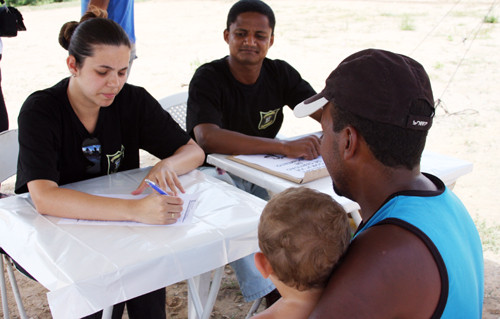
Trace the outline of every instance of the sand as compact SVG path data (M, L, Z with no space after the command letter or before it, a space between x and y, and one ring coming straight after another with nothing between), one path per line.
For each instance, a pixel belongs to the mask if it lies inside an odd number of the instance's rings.
M422 63L431 77L435 98L441 100L428 140L426 149L470 161L474 166L473 171L459 179L454 191L463 201L477 225L482 238L485 258L485 298L483 318L500 318L500 233L499 210L495 198L500 189L496 183L500 176L498 124L500 117L500 92L498 88L500 64L500 29L498 23L492 24L483 23L483 18L487 16L499 18L499 9L487 1L322 1L276 0L267 2L274 8L277 19L274 45L269 52L268 57L283 59L293 65L316 90L321 90L328 75L343 58L361 49L372 47L390 50L411 56ZM228 49L222 37L227 12L233 1L210 1L153 0L136 2L135 9L138 59L134 63L128 82L145 87L156 99L185 90L194 71L201 64L228 54ZM21 7L28 30L15 38L3 38L4 52L0 65L2 73L2 84L12 128L17 127L16 118L22 103L31 92L51 86L69 74L65 64L67 53L57 44L57 36L60 26L66 21L79 19L79 1L32 8ZM231 270L227 267L222 288L212 318L244 318L249 305L243 301ZM29 316L33 318L51 318L45 295L46 290L38 284L20 277L21 290ZM186 286L184 282L168 287L169 318L186 318ZM291 136L321 129L318 124L306 119L297 120L287 111L283 132ZM12 190L12 181L2 184L2 191ZM11 307L16 315L11 295L9 296Z

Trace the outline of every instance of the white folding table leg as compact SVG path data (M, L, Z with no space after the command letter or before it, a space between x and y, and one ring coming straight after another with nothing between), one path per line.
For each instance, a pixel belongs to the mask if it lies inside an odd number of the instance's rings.
M203 312L203 307L202 302L206 300L208 295L208 289L210 280L210 276L211 272L207 272L195 277L188 279L188 319L200 319Z
M1 275L0 280L0 291L2 302L2 307L4 319L10 319L10 317L8 307L8 302L6 292L5 276L4 269L4 264L3 253L0 258L0 271Z
M23 319L28 319L28 317L25 311L19 291L17 284L17 282L13 271L12 264L12 263L9 257L5 255L2 255L4 259L5 261L6 259L7 270L9 278L14 295L18 309L20 318Z
M218 268L217 268L214 273L214 274L210 288L210 290L207 301L206 301L203 314L202 319L209 319L215 303L219 290L221 283L224 267L225 266Z
M220 287L224 266L222 266L214 271L213 279L211 280L211 271L192 278L188 279L188 315L189 319L208 319L212 311ZM210 286L210 279L212 284Z
M359 226L362 220L361 216L358 210L355 210L355 211L348 212L351 216L357 227L358 226Z
M112 318L113 306L108 307L103 309L102 319L110 319Z

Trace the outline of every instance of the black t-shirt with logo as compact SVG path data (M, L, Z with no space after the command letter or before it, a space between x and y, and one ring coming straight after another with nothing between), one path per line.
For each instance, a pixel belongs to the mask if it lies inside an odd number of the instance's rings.
M203 123L215 124L222 128L252 136L274 138L280 129L283 121L283 106L287 105L292 108L299 103L315 94L315 92L308 82L302 79L299 73L285 61L279 60L264 59L260 75L256 83L249 85L243 84L236 80L230 71L226 57L200 66L195 73L190 83L187 113L187 132L194 138L193 129L196 125Z
M100 109L97 124L93 135L89 134L71 107L67 95L68 77L51 88L33 93L23 104L18 119L20 145L17 178L15 188L17 193L26 192L28 181L43 179L51 180L61 185L139 167L139 149L143 149L162 159L172 155L179 147L189 142L189 136L145 89L128 84L124 86L111 105Z

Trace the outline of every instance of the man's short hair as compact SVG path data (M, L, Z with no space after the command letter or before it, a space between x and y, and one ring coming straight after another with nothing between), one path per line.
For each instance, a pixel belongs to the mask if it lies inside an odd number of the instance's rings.
M342 206L332 199L329 195L304 187L290 188L274 196L265 207L261 216L258 231L259 245L262 252L269 261L277 278L289 286L301 290L324 287L334 267L345 251L350 241L351 233L347 216Z
M267 16L269 23L269 25L272 30L272 34L274 34L274 30L276 22L274 13L270 6L260 0L240 0L233 5L230 10L228 14L227 21L227 30L229 30L232 23L234 23L239 15L246 12L256 12Z
M420 163L422 153L425 146L428 131L414 130L404 128L388 124L377 122L363 118L332 103L330 111L333 121L333 128L334 132L339 132L348 125L353 126L365 140L370 150L378 161L386 166L394 168L403 167L411 170ZM430 110L427 104L417 104L414 105L414 114L429 115Z

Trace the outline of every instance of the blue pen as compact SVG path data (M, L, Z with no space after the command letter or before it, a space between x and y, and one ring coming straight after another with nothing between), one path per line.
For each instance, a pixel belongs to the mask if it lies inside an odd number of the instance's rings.
M157 185L153 182L148 179L145 179L145 181L148 185L159 193L159 194L164 195L169 195L168 193L163 190Z

